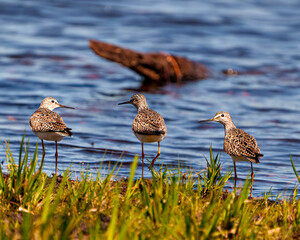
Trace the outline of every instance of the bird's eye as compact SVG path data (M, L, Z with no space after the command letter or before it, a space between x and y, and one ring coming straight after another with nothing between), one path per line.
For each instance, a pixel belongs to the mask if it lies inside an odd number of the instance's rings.
M221 117L224 117L224 114L221 114Z
M56 101L52 100L51 99L51 103L54 103Z

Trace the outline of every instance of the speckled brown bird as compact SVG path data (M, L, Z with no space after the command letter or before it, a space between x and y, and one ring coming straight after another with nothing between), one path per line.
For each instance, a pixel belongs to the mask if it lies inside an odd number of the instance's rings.
M153 110L148 107L145 96L141 94L136 94L131 97L130 101L119 103L119 105L126 104L131 104L137 108L137 114L133 122L132 129L136 137L141 141L142 147L142 176L143 178L144 155L144 149L143 144L146 143L158 142L158 152L154 159L152 160L151 167L153 167L155 161L160 155L160 142L163 140L167 133L167 129L163 118L160 114Z
M260 163L259 159L263 156L257 143L254 137L247 133L241 129L237 129L229 113L224 111L219 111L221 112L217 112L213 118L206 120L198 121L203 122L213 121L221 123L224 126L225 130L224 146L224 150L227 154L231 156L234 164L235 180L235 185L236 187L237 176L236 172L236 168L235 161L250 161L251 165L251 196L252 198L253 186L253 180L254 176L252 163Z
M56 145L56 155L55 153L56 160L55 171L55 175L57 175L57 163L58 157L57 142L61 141L64 137L68 136L72 136L71 128L67 128L67 127L60 115L53 111L52 110L59 107L63 108L67 108L74 109L74 108L62 105L57 102L57 100L51 97L46 97L41 103L40 107L33 113L30 119L29 124L31 129L36 136L40 138L42 143L43 151L42 164L45 156L45 149L43 140L51 141L55 141Z

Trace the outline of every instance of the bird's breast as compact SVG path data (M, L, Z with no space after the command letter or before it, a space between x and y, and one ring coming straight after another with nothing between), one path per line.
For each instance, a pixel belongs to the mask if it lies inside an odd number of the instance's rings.
M40 132L34 131L35 135L39 138L43 140L50 141L56 141L58 142L62 140L65 136L60 133L56 132Z
M135 136L142 142L144 143L148 143L159 142L163 140L166 134L152 135L141 134L134 132Z

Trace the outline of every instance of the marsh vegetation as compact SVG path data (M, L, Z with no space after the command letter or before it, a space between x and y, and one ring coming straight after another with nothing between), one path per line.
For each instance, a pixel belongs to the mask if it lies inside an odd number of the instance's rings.
M43 165L38 165L38 143L33 154L29 154L29 144L25 143L25 136L22 137L18 159L10 150L9 143L6 143L7 165L7 174L2 168L0 174L0 239L175 239L276 239L299 238L300 206L296 187L293 195L286 197L272 195L271 190L258 198L249 198L250 185L247 179L243 187L235 190L229 191L224 188L233 171L222 173L220 157L212 152L207 160L207 168L197 172L192 170L188 173L182 173L179 166L176 170L161 169L152 171L152 179L139 179L134 176L138 162L138 157L134 158L128 178L124 179L117 179L119 165L114 165L109 174L103 177L100 170L95 178L87 172L82 172L80 179L71 179L69 170L65 171L62 177L50 177L43 173Z

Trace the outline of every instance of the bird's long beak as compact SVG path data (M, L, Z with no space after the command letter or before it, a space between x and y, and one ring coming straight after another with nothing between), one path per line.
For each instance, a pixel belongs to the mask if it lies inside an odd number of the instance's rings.
M60 104L57 105L61 108L64 108L75 109L75 108L67 106Z
M117 105L130 104L131 104L131 101L128 101L120 103Z
M198 121L200 123L212 121L215 121L215 119L213 118L210 119Z

